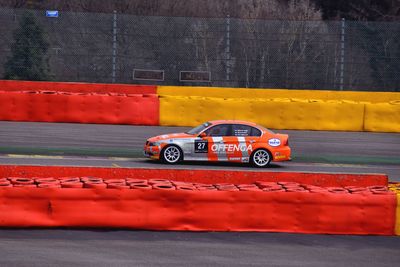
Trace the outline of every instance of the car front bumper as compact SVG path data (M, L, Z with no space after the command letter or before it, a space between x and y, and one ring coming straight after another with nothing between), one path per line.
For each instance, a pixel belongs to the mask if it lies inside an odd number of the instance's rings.
M160 159L160 148L157 146L153 146L145 145L144 150L144 156L152 159L156 159L156 160Z

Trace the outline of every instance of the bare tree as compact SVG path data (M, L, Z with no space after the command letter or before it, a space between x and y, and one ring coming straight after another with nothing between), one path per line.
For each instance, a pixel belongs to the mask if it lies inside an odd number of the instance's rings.
M273 19L277 17L285 19L285 21L262 21L255 19L249 19L241 21L239 30L240 36L238 37L240 45L236 50L243 64L237 64L236 69L243 82L240 86L251 87L259 87L268 84L275 86L292 88L300 85L292 83L304 74L308 75L307 69L313 68L314 61L322 56L321 49L312 49L323 28L323 23L318 23L321 19L321 12L308 0L292 0L287 3L275 0L260 1L260 0L244 1L239 2L241 16L245 17L249 16Z
M286 75L285 80L286 82L285 87L290 88L296 87L296 85L291 82L299 77L304 77L310 75L309 70L313 63L312 59L313 53L321 50L312 50L312 45L319 36L318 32L320 29L321 23L316 22L321 20L321 12L315 8L313 4L308 0L290 0L284 13L282 11L282 16L288 19L288 22L280 24L282 25L280 30L283 43L282 50L285 53L283 61L286 62L286 66L284 67Z

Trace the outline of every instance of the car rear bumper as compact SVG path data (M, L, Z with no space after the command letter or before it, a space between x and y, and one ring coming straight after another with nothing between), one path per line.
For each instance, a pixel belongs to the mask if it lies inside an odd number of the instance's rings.
M277 162L282 161L287 161L291 160L291 150L289 146L285 146L283 147L274 149L273 154L273 161Z

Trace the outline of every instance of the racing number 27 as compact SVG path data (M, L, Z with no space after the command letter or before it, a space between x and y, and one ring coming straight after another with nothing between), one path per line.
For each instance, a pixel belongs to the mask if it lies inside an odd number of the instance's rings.
M207 153L208 151L208 142L206 141L195 141L195 153Z

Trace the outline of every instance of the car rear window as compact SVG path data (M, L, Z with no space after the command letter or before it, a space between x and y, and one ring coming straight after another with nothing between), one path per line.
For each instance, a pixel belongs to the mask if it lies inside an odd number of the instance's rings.
M261 136L262 132L258 129L254 127L250 127L252 128L251 132L251 136Z

